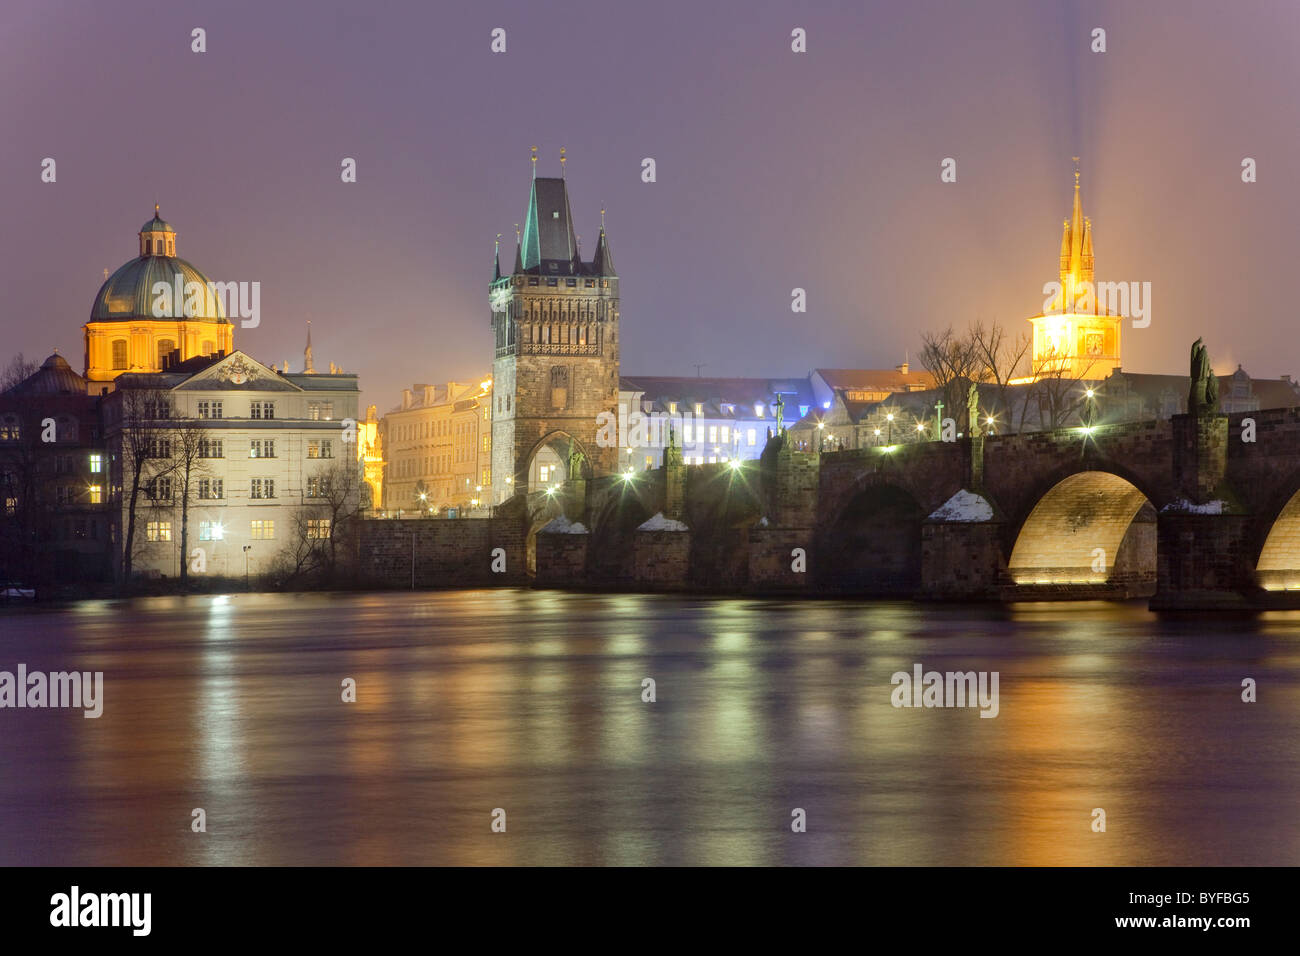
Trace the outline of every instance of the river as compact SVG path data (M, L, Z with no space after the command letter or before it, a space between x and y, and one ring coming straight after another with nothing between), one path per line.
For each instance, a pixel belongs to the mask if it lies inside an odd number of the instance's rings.
M1165 621L1138 604L1070 603L979 606L493 590L448 592L245 594L85 602L60 607L0 610L0 670L103 672L102 717L87 720L77 709L0 708L0 864L300 864L1032 864L1295 864L1300 862L1300 613ZM920 664L925 671L998 673L997 717L985 718L977 707L894 707L892 675ZM1256 681L1258 701L1242 702L1244 678ZM356 681L356 702L342 701L347 678ZM1105 832L1094 831L1095 809L1105 810ZM207 832L191 828L201 807ZM800 809L807 832L792 832Z

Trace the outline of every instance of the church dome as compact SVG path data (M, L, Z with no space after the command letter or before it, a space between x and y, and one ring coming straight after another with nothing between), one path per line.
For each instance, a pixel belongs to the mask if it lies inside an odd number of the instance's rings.
M40 368L14 388L15 393L28 396L37 395L74 395L83 396L87 393L84 379L74 371L66 360L59 353L54 353L46 359Z
M192 264L175 255L176 232L172 226L160 217L156 205L154 218L143 225L139 233L139 256L123 265L102 284L93 301L90 322L165 319L227 322L223 303L218 295L203 295L197 313L187 316L185 286L193 281L207 291L209 279ZM172 292L166 300L154 293L155 283L162 283ZM181 295L176 295L178 276ZM155 312L155 301L162 307Z

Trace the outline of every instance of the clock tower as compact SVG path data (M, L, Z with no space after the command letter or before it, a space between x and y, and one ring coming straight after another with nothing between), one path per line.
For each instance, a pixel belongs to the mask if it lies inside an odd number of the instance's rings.
M498 244L489 297L495 341L492 419L492 503L499 503L515 493L535 491L568 478L571 463L581 469L581 478L610 474L617 470L619 448L599 446L596 436L606 422L602 412L617 416L619 384L619 281L613 265L603 219L591 261L583 261L574 227L565 178L536 177L536 149L532 157L534 177L521 233L517 228L514 268L503 275Z

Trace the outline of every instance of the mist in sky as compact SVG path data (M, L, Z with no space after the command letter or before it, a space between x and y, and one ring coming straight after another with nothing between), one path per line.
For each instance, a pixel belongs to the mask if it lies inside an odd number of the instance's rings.
M157 203L178 232L177 252L215 280L261 282L261 326L235 330L235 345L260 360L300 367L308 318L318 370L333 362L360 374L365 400L388 410L412 382L473 381L490 372L493 353L487 294L497 233L508 267L529 191L529 146L539 145L538 175L559 175L558 148L567 146L567 178L585 259L593 252L602 206L622 292L622 368L628 374L786 375L821 367L888 367L917 354L921 332L982 319L1026 331L1056 273L1062 219L1069 213L1074 155L1081 158L1084 210L1093 220L1098 280L1152 283L1151 326L1122 333L1125 370L1186 373L1189 343L1203 335L1219 373L1241 364L1256 377L1300 372L1290 288L1300 221L1300 133L1294 109L1300 82L1300 4L1292 2L849 2L463 3L74 2L7 0L0 8L0 328L4 360L19 350L38 360L56 348L82 369L82 327L104 275L137 254L136 232ZM791 314L792 288L807 289L808 313ZM357 159L358 183L340 182L343 158ZM1257 160L1258 183L1241 182L1242 158ZM57 160L57 184L40 182L43 158ZM207 30L207 53L191 53L192 28ZM957 160L957 183L939 181L943 158ZM791 52L792 28L807 30L807 53ZM489 51L494 27L507 30L507 52ZM656 159L657 183L641 182L643 158ZM1106 29L1106 53L1090 52L1094 27Z

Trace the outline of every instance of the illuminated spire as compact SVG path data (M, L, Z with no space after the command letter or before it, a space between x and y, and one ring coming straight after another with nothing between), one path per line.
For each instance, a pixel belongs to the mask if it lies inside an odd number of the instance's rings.
M536 179L536 173L537 153L538 147L534 145L531 149L531 157L530 159L533 179Z
M307 339L304 354L304 374L315 374L313 359L311 341L311 321L307 319Z
M501 277L499 249L501 234L497 234L496 237L494 252L494 281L499 280Z
M566 152L565 147L561 146L560 151L561 179L565 178L565 174Z

